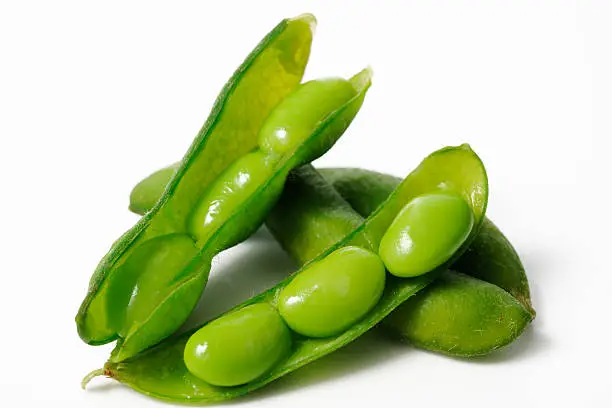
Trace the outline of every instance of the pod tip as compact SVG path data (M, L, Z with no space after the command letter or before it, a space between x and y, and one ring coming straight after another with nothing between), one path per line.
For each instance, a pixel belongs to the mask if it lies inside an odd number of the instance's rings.
M307 23L310 27L310 28L313 33L314 34L317 24L317 20L315 16L313 14L309 13L304 13L290 19L290 21L301 21Z

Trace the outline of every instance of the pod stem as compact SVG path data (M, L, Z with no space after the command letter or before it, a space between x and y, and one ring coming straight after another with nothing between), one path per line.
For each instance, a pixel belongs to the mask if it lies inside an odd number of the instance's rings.
M106 371L104 368L100 368L92 371L85 376L82 381L81 384L82 389L85 390L87 386L88 383L94 378L98 376L106 375Z

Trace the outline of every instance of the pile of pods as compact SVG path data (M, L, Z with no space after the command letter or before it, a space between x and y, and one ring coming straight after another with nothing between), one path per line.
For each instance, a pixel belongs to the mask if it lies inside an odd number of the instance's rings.
M166 400L197 403L227 400L255 390L351 342L370 329L383 330L416 347L459 357L483 356L514 341L534 318L526 275L516 252L501 232L485 217L488 195L487 175L482 162L468 145L444 148L429 155L404 179L357 168L314 169L309 163L331 149L360 109L371 82L371 69L362 70L350 79L334 78L301 82L310 52L315 20L311 14L281 21L255 48L222 89L205 124L180 162L152 174L133 189L129 208L143 217L115 242L98 265L76 319L79 336L90 345L117 343L104 367L87 375L82 386L97 375L107 375L147 395ZM175 334L194 309L206 285L213 256L252 235L264 223L282 246L302 268L271 288L188 333Z

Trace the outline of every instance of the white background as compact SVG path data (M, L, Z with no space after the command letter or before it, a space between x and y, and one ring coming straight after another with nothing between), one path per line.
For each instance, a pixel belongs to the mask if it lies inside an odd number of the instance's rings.
M318 17L319 25L306 78L335 75L349 76L369 64L375 69L374 84L356 121L338 144L317 165L360 166L404 176L428 153L445 145L469 142L487 164L491 190L489 214L516 246L528 271L538 315L531 328L510 348L478 361L460 361L420 351L371 335L237 403L242 406L381 406L536 407L561 406L612 407L611 354L612 277L607 259L611 253L610 178L612 38L610 2L522 1L272 2L105 2L27 1L0 2L0 123L1 217L0 296L1 330L0 405L4 406L131 407L167 406L106 379L95 379L86 393L78 387L82 375L102 365L111 347L89 347L78 338L73 320L94 267L113 241L138 219L126 210L131 186L151 171L181 158L205 119L219 89L255 44L281 19L309 11ZM294 267L263 231L258 238L220 256L196 320L205 318L281 278ZM258 275L259 287L249 286Z

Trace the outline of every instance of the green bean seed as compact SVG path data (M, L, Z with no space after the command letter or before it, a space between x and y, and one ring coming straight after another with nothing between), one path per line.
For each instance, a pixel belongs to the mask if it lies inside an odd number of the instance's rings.
M340 78L331 78L310 81L302 84L273 109L261 128L259 135L259 145L262 150L282 154L289 152L300 144L325 117L346 103L357 94L355 87L347 80Z
M412 277L420 275L432 270L446 261L460 248L470 234L474 221L474 216L469 206L463 198L456 194L448 192L422 195L412 200L399 212L381 240L379 248L379 254L390 273L399 277Z
M293 331L309 337L326 337L341 333L361 318L376 305L383 292L385 283L385 268L378 255L359 247L349 246L337 250L322 260L313 264L298 275L280 292L278 306L279 312Z
M238 207L246 199L273 173L275 163L261 151L255 151L240 158L230 165L214 182L204 194L194 209L188 221L188 229L191 235L198 241L204 241L214 233L231 215L233 210Z
M267 303L260 303L250 305L215 320L202 328L192 335L185 346L184 359L187 368L192 374L210 384L218 386L234 386L243 384L251 381L266 373L288 354L291 347L291 337L289 329L276 310Z

